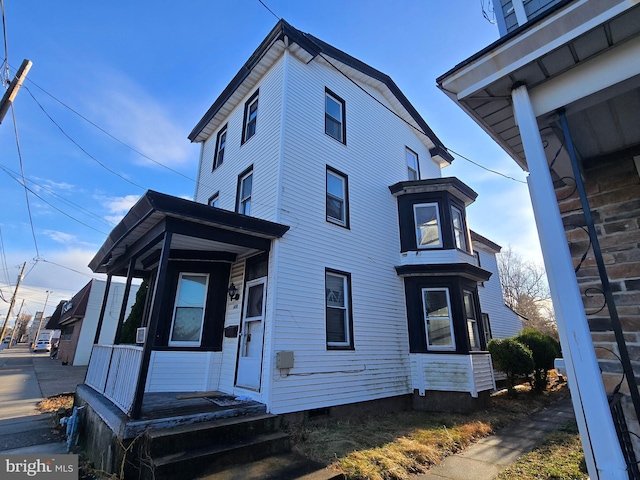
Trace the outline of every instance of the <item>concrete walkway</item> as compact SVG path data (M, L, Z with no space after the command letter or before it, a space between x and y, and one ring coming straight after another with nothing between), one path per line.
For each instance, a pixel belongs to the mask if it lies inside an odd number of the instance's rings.
M20 344L0 350L0 453L7 454L50 453L66 453L66 443L60 441L59 435L54 429L54 414L41 414L35 406L45 398L63 393L70 393L75 391L77 384L82 383L86 372L86 367L63 366L59 360L51 360L47 353L33 353L26 344Z
M413 480L467 480L471 478L475 480L492 480L503 470L523 455L529 452L539 445L547 435L574 418L572 404L570 399L565 399L520 421L499 430L494 434L483 439L458 454L447 457L441 464L430 469L428 473L414 476Z

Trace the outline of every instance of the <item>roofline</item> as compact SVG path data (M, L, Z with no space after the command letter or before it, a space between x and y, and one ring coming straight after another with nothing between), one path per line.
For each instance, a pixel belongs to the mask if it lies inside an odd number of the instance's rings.
M529 29L575 0L563 0L537 16L503 36L483 49L474 54L470 57L464 60L442 75L436 78L436 83L441 85L444 80L468 65L489 53L498 47L508 42L515 37L519 36L525 31Z
M196 125L188 136L189 140L193 142L222 107L231 97L235 91L249 75L274 43L287 37L315 57L324 54L368 76L385 84L426 135L431 139L439 153L449 163L453 162L453 157L395 83L389 76L340 50L313 36L303 32L293 27L282 18L262 42Z
M498 253L501 251L502 247L492 241L472 230L470 230L471 241L475 241L481 243L491 248Z

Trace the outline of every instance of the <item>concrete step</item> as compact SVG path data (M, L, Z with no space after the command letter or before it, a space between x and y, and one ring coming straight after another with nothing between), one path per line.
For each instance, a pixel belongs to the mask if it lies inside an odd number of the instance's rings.
M343 474L327 469L321 464L312 461L300 455L293 453L276 455L252 462L231 466L219 472L198 478L197 480L309 480L344 480Z
M189 479L213 473L231 465L247 463L273 455L284 453L290 451L290 439L288 434L281 432L255 435L250 437L244 437L222 444L209 445L204 441L198 449L185 450L159 457L153 457L152 463L154 468L153 477L157 480Z

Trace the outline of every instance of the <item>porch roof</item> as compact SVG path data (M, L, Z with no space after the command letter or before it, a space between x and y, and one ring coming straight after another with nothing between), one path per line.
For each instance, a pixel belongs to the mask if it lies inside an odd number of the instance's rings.
M161 241L167 231L173 233L171 249L182 252L201 252L202 258L211 259L212 252L217 252L219 259L231 261L239 255L247 255L262 251L269 251L272 240L283 236L289 228L288 226L236 213L161 193L149 190L139 200L111 232L102 246L89 264L93 272L126 276L130 260L135 258L134 269L140 272L148 271L162 245ZM186 254L191 260L194 254Z

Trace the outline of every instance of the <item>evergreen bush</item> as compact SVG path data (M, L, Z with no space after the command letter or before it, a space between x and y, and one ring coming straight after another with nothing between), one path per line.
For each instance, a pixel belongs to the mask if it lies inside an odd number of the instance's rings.
M549 335L534 329L526 329L513 338L517 341L528 347L532 354L534 363L534 375L533 386L536 391L544 391L547 385L548 377L548 371L554 368L554 360L561 355L559 343Z
M510 395L515 395L515 384L517 375L528 375L532 373L534 369L534 362L531 350L521 343L512 338L507 338L503 339L492 339L487 346L492 358L495 368L507 374L507 387Z

